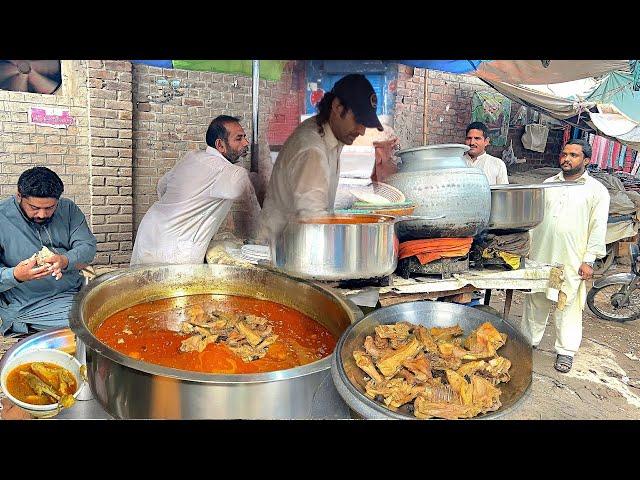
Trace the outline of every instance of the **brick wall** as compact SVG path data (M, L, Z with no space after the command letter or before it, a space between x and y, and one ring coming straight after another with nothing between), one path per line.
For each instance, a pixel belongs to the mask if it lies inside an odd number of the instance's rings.
M132 84L131 63L127 61L91 60L88 64L88 76L87 80L89 103L88 113L89 123L89 135L91 212L91 224L92 230L98 241L95 264L128 265L133 245L132 228L133 213L132 190Z
M52 95L16 92L0 90L0 199L16 193L18 176L29 168L36 166L46 166L56 172L65 184L64 196L74 201L89 218L91 213L91 199L87 186L89 182L88 129L86 71L87 61L62 61L62 86ZM68 108L71 116L75 118L75 123L67 128L55 128L28 124L28 108L38 106Z
M144 65L133 65L133 182L134 232L151 204L157 199L156 188L159 179L189 150L206 148L205 137L206 131L212 119L222 114L239 117L250 140L252 127L252 78L248 76L158 68ZM259 80L259 140L260 164L259 171L262 185L269 179L271 162L267 137L278 143L289 128L291 132L299 122L299 114L295 115L296 124L292 125L299 94L298 67L295 62L289 62L279 82ZM177 88L181 94L161 104L160 97L149 99L161 95L167 88L157 83L165 78L169 81L178 79L186 86ZM236 226L240 229L237 233L242 234L249 226L241 226L245 220L246 205L235 203L230 214ZM239 164L248 169L250 165L250 154Z
M305 88L304 84L305 72L303 66L303 62L288 62L283 73L281 81L274 85L272 93L272 104L267 129L267 139L270 146L283 145L286 140L300 123L300 118L304 111Z

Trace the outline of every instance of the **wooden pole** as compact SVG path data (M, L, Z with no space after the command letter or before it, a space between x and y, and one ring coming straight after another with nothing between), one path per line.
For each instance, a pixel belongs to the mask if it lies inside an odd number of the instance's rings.
M427 93L427 69L424 69L424 84L423 107L423 145L427 145L428 131L428 116Z

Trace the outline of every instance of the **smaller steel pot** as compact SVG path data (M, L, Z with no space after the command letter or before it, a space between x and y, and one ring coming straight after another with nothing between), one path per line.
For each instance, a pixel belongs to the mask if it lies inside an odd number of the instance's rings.
M575 182L550 182L541 184L523 185L514 184L504 185L491 185L491 211L487 230L499 230L528 231L541 223L544 218L544 203L545 195L544 190L548 188L567 187L579 185Z
M396 269L398 256L398 242L395 231L395 224L402 221L421 219L428 220L441 217L402 216L345 214L303 219L289 223L271 245L271 256L274 267L292 276L304 279L332 281L378 278L389 275Z

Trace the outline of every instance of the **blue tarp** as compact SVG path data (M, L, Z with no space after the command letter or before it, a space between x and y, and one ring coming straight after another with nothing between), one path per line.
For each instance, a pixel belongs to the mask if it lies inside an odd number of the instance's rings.
M132 63L137 64L141 64L162 68L173 68L172 60L131 60Z
M633 91L634 79L634 75L622 72L612 72L603 81L586 99L595 102L605 104L611 104L618 108L619 110L634 121L640 122L640 91Z
M458 74L471 73L475 71L481 63L486 60L398 60L398 63L419 68L434 70Z

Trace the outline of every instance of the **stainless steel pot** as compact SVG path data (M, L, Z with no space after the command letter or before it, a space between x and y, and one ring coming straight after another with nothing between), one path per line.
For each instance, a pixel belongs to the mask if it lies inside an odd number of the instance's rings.
M541 223L544 217L544 190L533 186L521 185L495 185L491 187L491 211L487 230L507 230L524 231L529 230Z
M268 419L309 418L314 395L329 373L330 357L296 368L257 374L207 374L169 368L133 359L112 349L97 339L93 333L106 318L120 310L144 302L165 298L196 294L233 294L274 301L298 310L324 325L337 337L354 321L362 318L362 312L351 302L329 289L259 267L251 268L205 264L201 265L155 266L139 267L100 276L79 293L70 321L71 329L85 345L89 384L96 399L107 412L116 418L181 419L218 419L235 418Z
M274 267L288 274L299 278L329 281L378 278L389 275L396 269L398 256L398 243L395 232L395 224L399 222L439 218L435 217L405 216L397 217L382 215L343 214L310 219L289 223L271 245L271 256ZM356 221L360 223L348 223Z
M516 408L525 397L530 388L532 380L532 346L520 331L498 317L471 307L449 303L430 301L404 303L376 310L348 328L340 338L333 356L331 374L337 390L344 400L357 415L369 419L417 419L412 415L392 411L364 395L365 387L364 372L358 368L353 357L353 350L362 349L366 335L371 335L376 325L389 324L404 321L429 327L448 327L459 324L466 335L483 323L488 321L499 331L508 334L507 343L497 352L513 362L509 372L511 377L510 381L499 385L502 392L500 398L502 405L497 411L488 413L475 418L497 418Z
M449 237L471 237L483 230L488 224L491 205L491 197L488 180L480 169L468 167L463 159L464 153L469 150L469 146L458 144L446 144L419 147L407 149L398 152L401 162L398 167L398 172L388 177L385 182L399 189L405 194L406 200L416 204L415 215L445 214L443 219L414 221L403 223L398 226L397 234L401 241L426 238Z
M548 188L567 187L579 185L575 182L548 182L548 183L525 185L514 184L504 185L494 185L490 187L491 193L491 210L487 230L502 230L525 231L532 229L544 220L544 203L545 195L544 190Z

